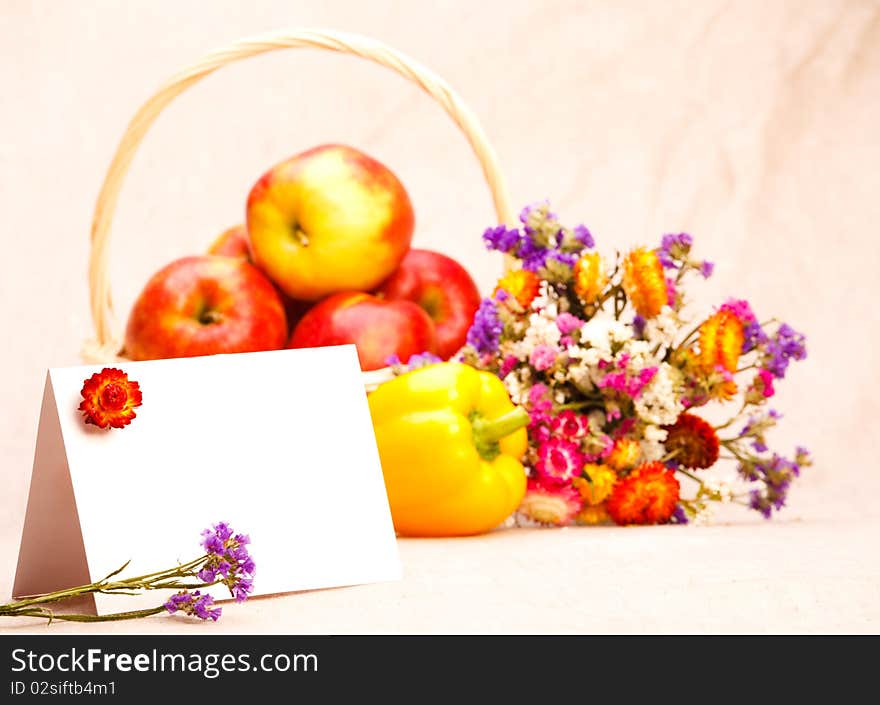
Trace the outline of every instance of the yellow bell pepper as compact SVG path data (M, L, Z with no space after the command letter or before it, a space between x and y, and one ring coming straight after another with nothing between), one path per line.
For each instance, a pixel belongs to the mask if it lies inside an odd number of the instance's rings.
M526 476L521 460L527 448L527 411L513 404L502 382L495 375L458 363L446 362L414 370L383 384L369 395L369 404L394 525L398 534L406 536L458 536L482 533L495 527L516 510L526 493Z

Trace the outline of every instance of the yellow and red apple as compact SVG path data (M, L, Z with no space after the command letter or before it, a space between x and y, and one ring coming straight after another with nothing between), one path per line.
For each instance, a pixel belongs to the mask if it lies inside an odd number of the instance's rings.
M219 235L212 243L207 250L208 254L231 257L252 263L248 234L245 226L240 224L229 228ZM310 307L311 303L295 299L288 296L276 286L284 307L287 320L288 329L292 329Z
M399 180L386 166L352 147L331 144L317 147L296 155L276 165L263 174L250 191L247 202L247 229L253 262L291 298L314 301L341 291L371 291L394 271L410 247L414 226L414 215L408 194Z
M284 307L278 293L270 281L257 269L243 260L224 256L201 255L181 258L167 265L151 277L136 300L129 317L125 334L124 355L135 360L144 360L281 349L285 344L288 330Z
M382 285L377 291L377 295L389 301L410 301L417 304L427 312L435 324L437 341L437 355L444 359L449 359L465 344L467 335L481 300L477 285L463 266L451 257L434 251L418 249L411 249L406 255L398 268Z
M427 313L416 304L409 301L387 301L363 292L339 292L324 299L309 310L293 330L288 348L328 346L352 343L356 346L361 367L364 371L378 369L387 365L389 357L396 355L404 364L413 355L425 352L436 353L436 338L434 325Z

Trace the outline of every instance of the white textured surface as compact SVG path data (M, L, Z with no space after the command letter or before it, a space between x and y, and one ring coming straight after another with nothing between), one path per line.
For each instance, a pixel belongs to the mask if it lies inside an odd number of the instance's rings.
M274 633L299 634L396 633L701 633L879 633L880 625L880 565L871 549L880 539L880 522L829 519L808 521L791 520L759 525L744 523L706 527L619 528L505 531L469 539L399 541L405 574L404 581L285 595L226 607L221 621L211 625L180 617L156 617L141 621L86 625L54 623L50 628L35 619L0 625L7 633Z
M406 580L399 585L314 593L232 609L220 629L289 631L511 629L546 631L629 629L877 630L877 473L874 433L880 410L878 299L880 193L880 5L872 0L787 2L471 2L463 0L440 3L263 1L62 3L5 0L0 7L0 242L0 328L9 336L0 353L0 464L0 595L9 595L46 367L76 364L80 341L89 334L85 274L90 211L108 160L125 123L150 91L175 70L228 40L285 26L324 26L376 36L430 66L454 86L477 114L498 152L516 205L548 196L567 222L585 221L604 248L656 241L663 232L687 230L695 236L699 252L719 263L716 276L695 293L706 309L731 294L749 298L761 317L778 316L809 335L810 360L793 368L780 388L778 407L787 416L772 441L785 451L804 441L818 460L793 496L786 523L722 527L681 534L666 529L501 535L455 543L402 543ZM112 276L120 322L147 275L172 258L204 248L217 233L241 218L246 190L267 165L301 149L332 140L357 145L393 167L407 186L417 209L417 244L443 250L468 264L484 291L490 288L500 263L482 250L478 235L491 219L490 199L464 142L431 101L390 73L347 57L293 51L245 62L211 77L181 98L156 124L132 167L114 228ZM168 620L117 627L124 630L200 629ZM602 548L599 562L570 558ZM644 562L632 555L643 544Z

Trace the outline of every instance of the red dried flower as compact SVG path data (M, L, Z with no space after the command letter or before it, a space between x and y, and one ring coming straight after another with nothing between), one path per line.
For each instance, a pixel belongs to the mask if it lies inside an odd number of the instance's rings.
M703 469L711 467L719 458L719 440L713 427L706 421L698 416L688 413L682 413L674 425L666 426L667 436L665 447L667 451L676 453L673 459L685 467Z
M96 373L86 380L81 391L83 399L78 408L82 411L87 424L93 424L103 428L121 428L129 424L136 415L134 408L142 404L142 395L138 382L130 380L124 371L114 368L104 368L100 373Z
M641 464L625 478L617 482L606 505L607 511L615 523L620 525L639 524L655 524L666 523L672 515L679 499L680 485L673 472L665 467L662 463L656 461Z

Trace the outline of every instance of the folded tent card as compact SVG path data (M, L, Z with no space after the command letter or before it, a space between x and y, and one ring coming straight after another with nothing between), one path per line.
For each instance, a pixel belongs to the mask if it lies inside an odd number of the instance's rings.
M360 368L354 346L344 346L112 364L138 382L143 399L134 419L125 427L105 429L86 423L80 406L84 381L105 365L50 369L46 380L27 509L13 593L17 597L44 593L98 580L131 560L125 574L140 575L192 558L201 529L221 519L251 536L251 552L258 564L253 596L400 579L401 567ZM97 614L155 605L157 595L136 596L95 595ZM230 597L224 585L207 590L218 600Z

